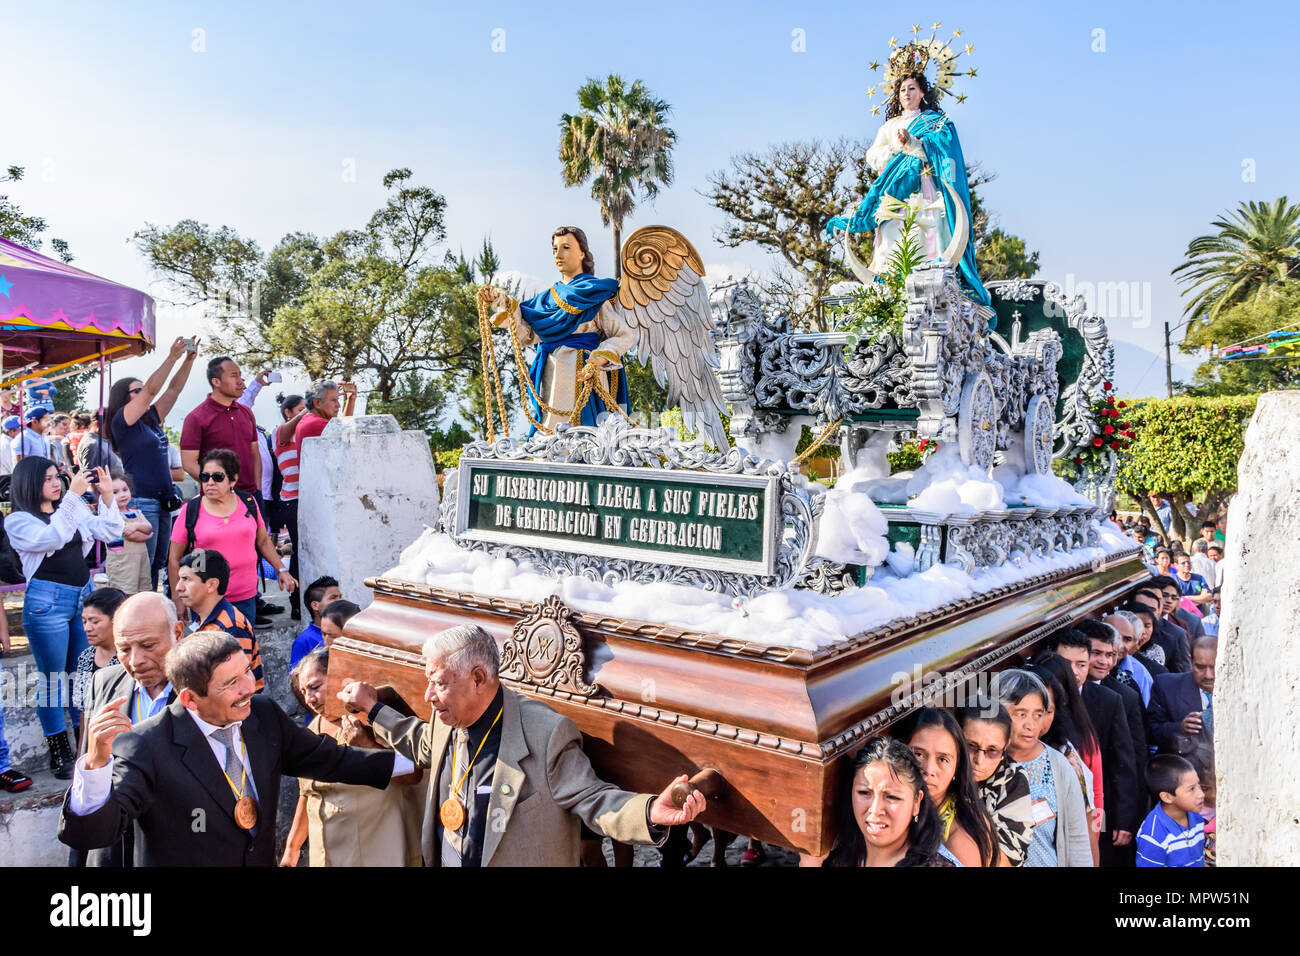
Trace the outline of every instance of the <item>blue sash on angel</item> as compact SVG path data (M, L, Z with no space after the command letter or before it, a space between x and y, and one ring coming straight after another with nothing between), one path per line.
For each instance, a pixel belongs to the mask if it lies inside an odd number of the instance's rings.
M547 361L556 350L563 347L579 350L576 369L580 372L587 358L602 340L598 332L576 333L576 329L585 322L594 321L602 304L618 293L618 281L611 279L600 279L583 272L567 282L558 282L545 292L520 303L521 316L541 340L529 371L534 389L539 396L543 396L543 381ZM593 391L581 413L581 424L595 426L598 416L607 410L604 401ZM620 370L615 375L618 382L615 397L626 411L629 403L626 375ZM525 397L532 408L534 419L543 420L541 408L529 393ZM564 398L558 396L555 401L557 407L563 408L566 403ZM529 432L530 436L536 431L534 426Z
M896 153L875 180L850 221L838 216L827 224L827 236L836 226L850 233L873 231L877 225L876 214L881 200L886 194L903 201L922 188L921 178L923 168L928 166L933 177L949 184L965 205L969 221L970 201L966 165L954 124L942 113L928 109L916 117L908 126L908 133L918 140L926 160L903 152ZM964 287L972 299L983 305L990 305L990 298L978 275L973 242L969 241L957 267ZM952 196L940 185L945 207L945 217L950 231L957 220Z

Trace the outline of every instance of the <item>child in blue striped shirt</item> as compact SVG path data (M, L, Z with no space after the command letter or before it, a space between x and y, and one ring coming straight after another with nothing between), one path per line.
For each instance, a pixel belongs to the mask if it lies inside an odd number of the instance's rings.
M1204 867L1205 820L1198 812L1203 808L1204 794L1197 771L1190 762L1177 755L1163 754L1152 758L1146 769L1146 782L1159 803L1145 819L1136 837L1137 866L1160 867Z

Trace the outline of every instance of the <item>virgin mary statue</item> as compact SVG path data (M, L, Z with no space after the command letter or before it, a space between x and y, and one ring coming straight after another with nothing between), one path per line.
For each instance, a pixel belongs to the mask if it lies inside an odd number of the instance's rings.
M921 70L899 74L886 109L886 118L865 158L877 177L851 217L835 217L826 224L828 237L838 228L850 234L874 231L874 249L869 271L875 276L889 271L893 253L903 235L905 217L914 213L915 233L926 259L947 259L957 268L965 292L976 302L987 307L991 300L978 275L974 250L969 242L970 202L966 167L957 132L950 118L937 107L937 96ZM845 243L853 266L852 243Z

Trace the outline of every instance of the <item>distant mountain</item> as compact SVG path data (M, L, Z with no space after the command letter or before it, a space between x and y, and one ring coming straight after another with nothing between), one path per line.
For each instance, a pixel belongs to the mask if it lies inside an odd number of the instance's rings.
M1114 383L1118 395L1136 397L1165 396L1165 370L1163 348L1157 353L1137 344L1112 338L1115 351ZM1195 356L1189 356L1180 352L1175 344L1171 352L1173 381L1190 381L1199 362Z

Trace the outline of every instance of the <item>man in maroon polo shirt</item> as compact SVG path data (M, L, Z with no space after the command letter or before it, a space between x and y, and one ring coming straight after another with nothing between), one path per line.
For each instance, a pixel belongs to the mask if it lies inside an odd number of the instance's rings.
M235 452L239 460L239 473L236 489L260 497L261 479L261 458L258 446L259 439L253 412L237 401L246 389L239 366L228 356L218 356L209 362L206 374L212 390L210 395L185 417L180 442L182 465L187 474L198 481L200 458L212 449L227 449Z

